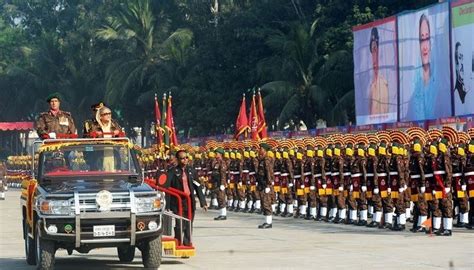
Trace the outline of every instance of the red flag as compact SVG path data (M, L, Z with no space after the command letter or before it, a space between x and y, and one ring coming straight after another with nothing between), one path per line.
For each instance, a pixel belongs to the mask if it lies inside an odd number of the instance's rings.
M249 125L248 120L246 113L246 109L245 94L244 94L242 102L240 108L238 116L236 122L236 128L235 139L238 140L241 135L244 135L244 140L247 136L247 133L249 129Z
M155 95L155 109L156 125L156 129L155 127L156 133L157 145L160 146L162 145L163 141L163 134L161 130L161 113L159 107L158 99L156 93Z
M258 126L259 120L258 122L258 117L255 99L255 94L253 94L250 111L250 115L248 120L250 123L251 140L258 140L260 139L258 131Z
M170 145L178 145L178 139L177 141L176 131L175 127L174 122L172 111L172 102L171 93L168 98L168 103L167 112L166 117L167 115L166 121L166 125L169 131L170 143Z
M258 132L261 139L264 139L268 137L267 134L267 127L264 113L262 95L261 97L260 89L258 92L258 121L259 119L258 126Z

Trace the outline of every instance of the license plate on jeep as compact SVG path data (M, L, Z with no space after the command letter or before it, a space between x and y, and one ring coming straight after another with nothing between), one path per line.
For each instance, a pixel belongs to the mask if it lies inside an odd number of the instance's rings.
M99 226L93 226L93 236L96 237L102 237L115 236L115 225L101 225Z

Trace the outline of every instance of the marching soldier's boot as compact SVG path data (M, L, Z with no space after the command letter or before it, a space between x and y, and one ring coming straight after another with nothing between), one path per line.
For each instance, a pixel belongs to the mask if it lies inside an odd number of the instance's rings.
M225 207L220 209L220 213L218 217L214 218L214 220L225 220L227 219L226 216L227 209Z
M374 213L374 207L371 205L369 205L368 208L368 218L372 218Z
M237 200L233 200L233 204L232 207L233 211L238 212L239 208L239 201Z
M328 222L334 222L336 218L337 210L338 212L337 208L331 208L329 212L329 215Z
M254 213L252 211L253 202L252 200L248 200L247 203L247 207L245 211L244 212Z
M325 207L321 207L320 210L320 216L318 217L318 221L327 221L327 208Z
M272 212L275 214L277 214L276 210L277 208L277 204L272 204L271 208L272 206Z
M442 233L443 236L451 236L452 234L453 218L443 218L443 223L444 231Z
M5 193L4 192L0 192L0 200L5 200Z
M233 200L231 199L232 200L228 200L227 203L227 207L229 210L230 211L234 210L233 209Z
M346 224L350 225L351 224L356 224L357 222L357 210L349 210L349 218L346 223Z
M390 229L392 228L393 216L391 212L389 213L385 213L385 224L379 228L383 229Z
M423 223L427 220L427 216L419 216L418 220L417 224L418 222L418 227L416 231L417 232L425 232L427 231Z
M360 213L360 218L358 223L356 224L359 226L366 226L367 224L368 215L368 211L366 210L361 210Z
M306 205L301 205L299 208L299 215L294 217L305 218L306 216L306 209L307 211Z
M293 204L288 204L287 207L287 212L285 216L283 217L291 217L293 216L294 206Z
M279 206L279 211L281 216L284 216L285 214L286 205L285 203L281 203Z
M256 201L254 206L255 210L254 212L257 214L261 214L262 213L261 208L261 200L258 200Z
M405 215L406 217L406 221L411 222L413 221L411 215L411 210L410 208L406 208Z
M402 214L397 217L397 224L391 228L393 229L391 230L397 231L401 231L405 230L406 222L406 218L405 214Z
M459 221L456 225L456 227L466 227L468 222L468 214L467 212L465 213L460 213L459 216Z
M433 217L433 233L438 235L442 232L440 230L441 224L441 217Z
M334 224L335 222L336 224L344 222L346 219L346 209L339 209L338 212L338 217L334 220Z
M383 213L380 211L378 211L373 214L373 219L371 223L366 226L371 227L372 227L372 228L380 226L380 224L382 216Z
M310 212L309 216L306 217L307 220L311 220L316 219L317 213L317 209L316 207L312 207L310 208Z
M270 216L265 216L265 223L262 223L264 224L258 226L259 229L265 229L272 228L272 215L268 215Z

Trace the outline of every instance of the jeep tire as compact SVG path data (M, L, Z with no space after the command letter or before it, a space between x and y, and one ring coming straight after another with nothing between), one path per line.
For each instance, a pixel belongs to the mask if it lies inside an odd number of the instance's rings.
M39 222L36 227L36 232L35 236L36 240L36 264L38 270L54 270L55 254L56 250L54 242L49 240L42 239L40 235L40 226Z
M134 260L135 252L135 246L127 246L125 247L117 247L118 256L121 263L122 262L131 262Z
M25 251L26 260L29 265L35 265L36 263L36 257L35 250L36 252L35 242L28 234L29 229L29 225L25 219L23 219L23 232Z
M147 242L143 243L141 250L142 254L142 258L143 264L146 269L157 269L159 268L161 263L162 249L161 234L160 236L151 240Z

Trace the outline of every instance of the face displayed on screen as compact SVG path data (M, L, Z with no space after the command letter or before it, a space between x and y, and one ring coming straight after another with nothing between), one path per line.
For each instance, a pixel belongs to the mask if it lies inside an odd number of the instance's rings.
M378 42L379 38L378 36L378 32L377 28L372 28L371 34L370 45L370 50L372 58L372 64L374 72L376 75L378 72L379 65L378 56L379 49L378 46Z
M420 19L419 32L420 50L421 54L421 58L423 67L429 66L430 62L431 47L430 40L430 28L428 20L426 16L422 15Z
M463 61L463 54L461 51L461 45L458 41L455 48L455 57L456 71L457 75L461 77L462 78L464 74Z

